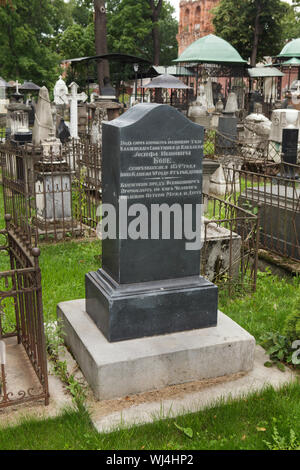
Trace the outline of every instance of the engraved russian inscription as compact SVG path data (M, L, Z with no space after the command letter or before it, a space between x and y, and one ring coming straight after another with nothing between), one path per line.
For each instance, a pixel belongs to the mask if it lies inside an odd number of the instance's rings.
M203 146L203 140L178 140L144 141L134 142L122 140L120 149L125 158L122 158L121 165L120 185L121 195L131 200L136 199L178 198L196 196L201 197L201 181L202 171L201 166L196 164L193 155L195 151L199 151L199 164L200 162Z

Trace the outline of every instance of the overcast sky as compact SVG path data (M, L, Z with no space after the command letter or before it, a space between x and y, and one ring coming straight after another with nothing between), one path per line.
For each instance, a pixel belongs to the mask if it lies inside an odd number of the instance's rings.
M176 11L176 16L178 20L179 18L179 6L180 0L169 0L170 3L175 7ZM286 2L292 4L292 0L284 0L282 1L288 1Z

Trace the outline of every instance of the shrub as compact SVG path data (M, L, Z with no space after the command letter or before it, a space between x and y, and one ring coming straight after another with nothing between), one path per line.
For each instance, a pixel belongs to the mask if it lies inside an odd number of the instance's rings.
M284 334L288 339L291 343L295 341L300 340L300 305L299 307L299 311L291 314L286 318L284 330Z

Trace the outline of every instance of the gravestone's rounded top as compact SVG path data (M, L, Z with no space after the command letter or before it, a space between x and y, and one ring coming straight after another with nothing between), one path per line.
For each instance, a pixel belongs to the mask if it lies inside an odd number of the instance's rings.
M175 108L168 105L152 103L142 103L134 106L117 118L111 121L104 122L102 125L122 128L131 126L151 116L155 122L156 118L161 121L161 119L168 120L168 119L173 120L182 121L186 126L188 125L191 127L195 126L200 127L200 126L194 123L186 117L179 111Z

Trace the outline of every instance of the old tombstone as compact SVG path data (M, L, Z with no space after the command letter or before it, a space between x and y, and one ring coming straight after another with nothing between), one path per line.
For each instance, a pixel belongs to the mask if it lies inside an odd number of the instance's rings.
M61 225L67 227L71 220L71 178L69 164L62 158L61 149L61 141L55 137L56 131L53 121L53 113L47 88L42 87L39 94L39 98L37 106L33 134L33 142L36 146L40 146L42 151L40 160L34 164L34 170L35 180L33 181L37 213L36 222L41 231L45 229L49 232L53 229L54 225L57 229Z
M6 81L1 77L0 78L0 114L6 114L7 112L7 106L9 103L9 99L7 99L6 92L7 87L8 85Z
M39 92L38 102L36 107L34 127L33 130L32 141L34 145L40 145L42 141L49 138L50 136L55 135L55 131L52 114L51 108L51 104L48 91L46 87L42 87Z
M207 98L205 92L205 87L201 84L199 87L196 101L192 103L192 104L189 108L188 112L188 116L190 120L205 127L210 127L211 117L208 112L208 107Z
M68 88L65 82L62 78L62 76L60 76L54 87L54 103L59 106L64 106L68 104L69 95L68 90Z
M285 127L282 131L281 143L278 143L282 148L279 161L283 163L283 171L272 181L266 180L264 185L254 188L250 191L246 189L239 197L239 205L249 208L250 207L257 209L260 205L260 216L261 226L260 235L262 244L271 250L278 252L286 256L299 260L300 258L299 243L300 221L300 215L298 206L300 198L300 191L298 185L293 181L289 182L287 178L294 180L298 177L295 170L297 159L299 136L299 111L286 109L279 113L276 111L273 112L272 122L278 118L278 127L284 123ZM279 141L279 136L275 136ZM274 132L272 136L274 139Z
M107 121L108 120L108 116L107 109L98 107L94 110L90 136L91 134L91 143L95 145L102 145L102 125L103 121Z
M206 100L207 104L207 110L209 113L213 113L215 110L214 102L213 99L213 95L212 82L210 77L209 77L205 85L204 84Z
M69 97L70 105L70 133L72 138L77 139L78 137L78 102L80 101L84 102L88 99L86 93L82 92L83 93L78 93L78 90L79 86L74 82L72 82L69 87L71 92Z
M235 116L235 113L239 110L237 97L236 93L232 92L230 92L228 96L227 102L225 107L224 114Z
M268 140L270 135L271 127L271 121L261 113L252 113L245 118L244 123L244 131L242 152L245 159L249 160L252 158L258 159L259 157L263 159L268 156Z
M300 129L300 112L296 110L288 109L279 109L273 111L271 120L272 122L271 126L271 130L269 140L269 158L273 160L277 163L281 163L282 145L283 131L289 124L288 120L288 116L293 116L293 124L295 128ZM300 145L300 132L298 135L298 142Z
M299 128L297 128L298 115L298 111L294 110L287 110L286 114L287 126L283 131L282 138L282 158L284 165L284 176L289 177L295 178L296 174L294 165L297 165L298 152L299 132Z
M218 132L216 142L216 153L222 155L231 155L236 153L237 129L238 120L236 117L228 116L219 117Z
M121 240L103 240L103 269L97 273L92 273L87 276L87 311L110 342L217 325L217 289L199 277L199 267L200 245L196 251L185 251L186 240ZM202 162L203 132L202 128L187 121L181 114L169 107L161 106L138 105L120 119L103 123L103 153L107 157L103 160L102 179L102 193L103 203L114 204L119 214L120 198L127 198L129 211L132 204L141 203L150 211L152 204L172 204L176 203L181 205L201 203L202 184ZM116 283L110 297L103 287L109 277ZM136 283L144 283L143 294L136 292ZM123 298L122 287L127 284L128 300ZM107 300L110 308L101 310L101 306ZM190 305L188 317L182 313L187 309L186 301ZM169 291L171 281L178 287ZM151 297L144 298L146 292L152 292ZM165 122L172 118L172 127ZM153 308L153 314L149 316L149 308ZM115 171L119 171L119 177L115 178ZM120 309L128 311L120 315ZM150 225L149 232L155 228Z
M62 319L66 341L98 399L106 399L161 388L167 385L175 384L249 370L253 367L254 339L221 313L217 314L217 287L200 276L200 246L195 241L201 238L201 222L195 223L193 236L181 232L192 221L192 208L197 209L202 197L203 128L191 122L173 107L156 104L138 104L117 119L103 124L103 171L102 175L104 212L116 207L116 233L103 238L103 268L86 275L86 300L63 303L58 306L58 316ZM181 220L180 212L187 216ZM186 244L188 238L192 246Z
M29 113L31 109L30 106L26 105L23 101L24 96L19 92L19 84L17 80L16 85L16 92L12 95L9 103L7 106L7 126L8 130L7 134L11 142L17 145L22 145L28 143L32 141L32 133L29 128Z

